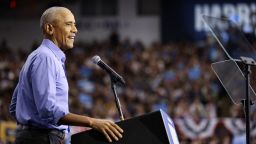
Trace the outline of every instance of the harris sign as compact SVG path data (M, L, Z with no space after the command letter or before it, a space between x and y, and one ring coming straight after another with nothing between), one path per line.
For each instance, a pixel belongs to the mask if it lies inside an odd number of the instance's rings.
M244 32L251 33L255 33L256 17L256 2L251 0L241 0L233 1L227 2L229 1L213 0L205 1L201 0L193 1L185 0L178 2L172 2L165 0L163 0L162 8L161 23L161 34L163 42L185 40L200 40L204 38L206 33L204 32L209 30L202 20L202 15L206 15L216 17L226 17L236 22L241 28Z

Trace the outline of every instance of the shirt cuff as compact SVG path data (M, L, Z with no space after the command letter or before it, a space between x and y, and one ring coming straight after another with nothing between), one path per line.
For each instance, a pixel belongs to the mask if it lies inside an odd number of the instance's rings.
M63 117L69 113L70 112L58 111L54 114L54 125L59 126L61 125L57 123L60 121L59 120Z

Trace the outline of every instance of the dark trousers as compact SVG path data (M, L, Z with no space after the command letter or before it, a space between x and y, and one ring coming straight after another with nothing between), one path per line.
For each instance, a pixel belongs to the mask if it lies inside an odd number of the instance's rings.
M62 132L56 130L52 130L36 129L18 129L16 133L16 139L15 144L64 144L65 134Z

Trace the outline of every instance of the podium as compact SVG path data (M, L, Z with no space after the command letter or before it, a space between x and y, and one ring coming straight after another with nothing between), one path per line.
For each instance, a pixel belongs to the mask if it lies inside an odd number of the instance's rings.
M159 111L152 112L148 114L136 117L115 123L117 124L124 130L123 137L119 141L115 141L113 140L112 144L179 144L177 134L175 129L174 124L170 117L163 111L161 110L157 110ZM108 144L111 142L108 142L104 135L97 131L93 129L87 131L75 134L71 136L71 143L74 144Z

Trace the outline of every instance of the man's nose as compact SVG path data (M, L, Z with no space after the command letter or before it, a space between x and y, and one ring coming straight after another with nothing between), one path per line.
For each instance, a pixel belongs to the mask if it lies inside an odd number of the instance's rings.
M75 25L72 27L72 32L77 33L78 31Z

